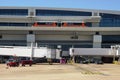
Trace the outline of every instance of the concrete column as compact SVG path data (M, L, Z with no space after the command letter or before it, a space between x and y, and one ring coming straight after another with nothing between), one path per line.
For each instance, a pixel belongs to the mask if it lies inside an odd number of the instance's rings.
M30 60L32 60L34 55L34 48L32 47L35 47L35 34L27 34L27 46L31 47L31 55Z
M32 26L35 21L35 16L36 12L34 8L30 8L29 10L28 8L28 14L27 19L28 17L28 24L29 22L28 26L31 27L32 27Z
M99 22L101 21L95 21L97 22L92 22L92 27L99 27ZM101 15L99 15L99 12L92 12L92 16L95 16L93 17L97 16L96 17Z
M92 12L92 16L100 16L99 12Z
M99 27L99 22L92 22L92 27Z
M35 16L36 10L34 8L30 8L28 11L28 16Z
M27 34L27 46L31 46L31 42L34 47L35 45L35 34Z
M102 36L103 35L93 35L93 48L101 48Z

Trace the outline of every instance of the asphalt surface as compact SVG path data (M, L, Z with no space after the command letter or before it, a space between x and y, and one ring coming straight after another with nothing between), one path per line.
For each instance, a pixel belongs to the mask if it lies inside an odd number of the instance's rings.
M112 64L97 65L95 64L56 64L50 65L46 63L44 64L40 64L34 65L31 67L27 66L23 67L19 66L21 67L8 67L4 64L0 64L0 80L120 80L120 65Z

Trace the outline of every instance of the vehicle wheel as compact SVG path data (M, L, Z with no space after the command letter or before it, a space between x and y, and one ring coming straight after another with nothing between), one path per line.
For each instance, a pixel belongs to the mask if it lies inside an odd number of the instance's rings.
M98 64L98 62L95 62L95 64Z
M25 68L25 65L21 65L24 66Z
M84 62L80 61L81 64L84 64L82 63Z
M31 64L28 66L33 66Z
M19 65L16 66L19 67Z
M50 65L52 65L51 61L49 64Z

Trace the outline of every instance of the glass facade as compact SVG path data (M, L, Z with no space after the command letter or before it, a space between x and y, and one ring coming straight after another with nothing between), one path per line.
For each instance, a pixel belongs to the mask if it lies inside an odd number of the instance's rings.
M85 26L90 27L92 27L92 23L91 22L87 22L86 24L85 22Z
M28 14L28 9L0 9L0 15L13 15L16 16L14 15L19 16L27 16Z
M11 46L27 46L27 44L26 40L0 40L0 45Z
M102 47L105 48L110 48L112 46L110 45L120 44L120 35L103 35L102 38Z
M28 26L28 23L10 23L4 22L0 22L0 26Z
M49 10L37 9L36 12L36 16L91 16L93 14L91 12L87 12L77 11L72 11L58 10Z
M70 47L71 49L71 47L78 48L92 48L93 43L91 42L93 41L54 41L46 40L44 41L35 41L37 42L39 46L43 46L43 45L47 47L54 48L56 49L58 45L61 45L61 49L64 51L68 51Z
M58 45L61 45L62 46L62 50L64 51L68 51L70 47L79 48L92 48L93 46L93 42L91 41L80 41L74 40L74 37L70 39L74 41L63 41L65 40L61 41L53 41L55 40L51 41L49 40L43 41L45 40L41 41L35 41L37 42L39 46L46 46L52 48L57 48ZM92 12L77 11L61 10L56 10L40 9L36 9L35 14L37 17L40 16L92 16ZM100 27L120 27L120 14L116 14L112 13L114 14L104 13L100 13L101 19L100 23L99 24ZM25 17L23 19L30 17L28 15L28 9L0 9L0 16L5 15L5 16L7 15L15 17L13 16L19 16L19 17L16 18L18 18L21 16L23 16ZM104 35L103 33L102 38L102 42L101 44L103 48L110 48L111 45L120 44L120 35L106 35L108 34ZM6 22L0 22L0 27L5 26L6 26L13 27L11 26L20 27L24 27L28 26L31 27L31 25L35 22L33 21L37 21L35 16L35 20L34 18L34 16L33 19L31 18L28 20L26 19L26 22L8 22L10 21ZM8 40L3 40L3 41L1 40L0 44L4 45L8 45L15 46L15 45L26 46L27 44L27 42L26 41ZM42 22L42 18L41 21L42 23L39 22L39 17L38 20L38 25L44 26L47 25L52 26L50 25L54 23L49 22L45 21L47 22ZM73 26L78 26L83 24L81 23L69 22L71 23L67 23L69 26L66 27ZM87 19L85 25L85 26L92 27L92 20L88 21ZM64 22L61 23L59 20L58 22L55 22L56 26L56 27L60 27L62 26L63 28ZM2 40L2 34L0 37ZM98 15L96 14L95 14L96 16ZM33 14L35 13L30 13ZM22 21L22 17L21 18Z
M111 14L101 13L100 14L100 15L102 18L100 22L100 27L120 27L120 15Z
M102 38L102 42L105 43L120 43L120 35L103 35Z

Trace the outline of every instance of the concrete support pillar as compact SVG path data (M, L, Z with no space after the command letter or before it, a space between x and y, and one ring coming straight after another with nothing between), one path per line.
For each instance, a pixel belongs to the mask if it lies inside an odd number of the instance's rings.
M36 10L34 8L30 8L29 10L28 8L28 17L27 15L28 21L28 26L31 27L32 27L34 22L35 22L35 18Z
M27 46L31 46L31 42L34 48L35 45L35 34L27 34Z
M92 27L99 27L99 22L101 21L96 20L96 22L92 22ZM96 17L95 16L97 17L100 16L99 13L100 12L92 12L92 16Z
M36 10L34 8L30 8L29 10L28 8L28 15L31 16L35 16Z
M99 27L99 22L93 22L92 25L92 27Z
M35 34L27 34L27 46L31 47L31 55L30 60L32 60L34 55L34 48L32 47L35 47Z
M93 35L93 48L101 48L102 36L103 35Z

